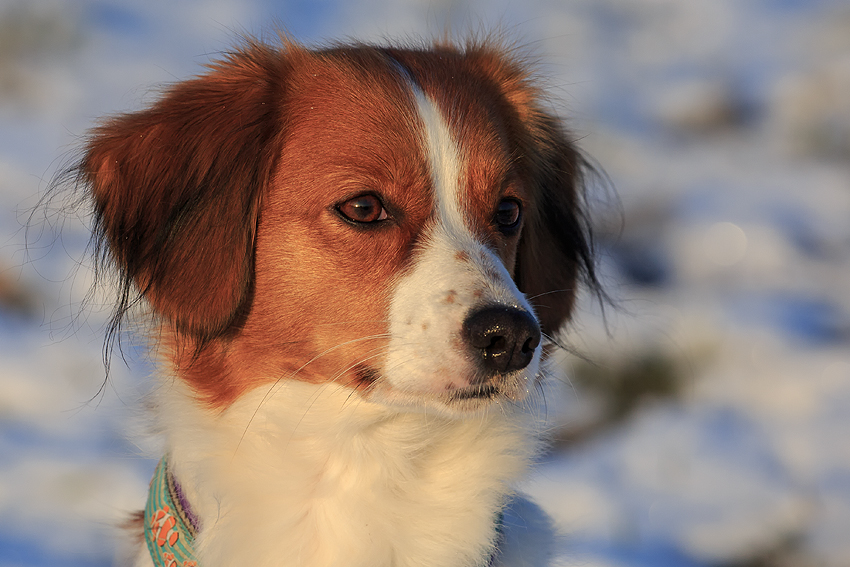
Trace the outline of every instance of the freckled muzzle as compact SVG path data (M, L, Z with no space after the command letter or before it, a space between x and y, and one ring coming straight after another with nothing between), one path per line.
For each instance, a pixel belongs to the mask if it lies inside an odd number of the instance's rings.
M486 375L505 374L525 368L532 360L536 349L540 342L541 334L539 325L534 317L527 311L513 307L497 305L480 308L470 313L464 321L462 331L464 339Z

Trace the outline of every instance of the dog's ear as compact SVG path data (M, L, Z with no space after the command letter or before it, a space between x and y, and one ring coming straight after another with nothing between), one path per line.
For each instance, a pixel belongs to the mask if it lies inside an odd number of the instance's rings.
M100 260L114 263L120 271L123 288L117 318L123 316L134 296L133 286L150 303L158 315L171 321L180 332L203 338L215 337L226 329L249 294L252 276L253 248L261 200L278 156L279 101L274 97L285 72L281 52L251 44L210 67L209 73L171 87L155 105L144 111L112 118L93 132L78 170L79 179L90 190L95 206L95 247Z
M583 205L583 186L584 160L578 151L568 140L558 120L546 113L538 113L531 124L531 147L527 149L528 165L533 186L534 200L526 218L518 249L515 277L518 287L527 297L533 306L545 333L553 336L570 317L578 285L581 280L598 290L588 223Z

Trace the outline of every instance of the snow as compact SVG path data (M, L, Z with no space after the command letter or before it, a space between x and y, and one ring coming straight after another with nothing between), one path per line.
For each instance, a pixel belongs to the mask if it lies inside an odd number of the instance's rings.
M107 565L113 560L115 524L142 503L158 449L148 435L142 405L150 368L141 345L126 348L132 371L114 359L110 381L103 388L102 337L108 299L87 297L91 276L84 258L87 219L58 215L62 202L34 210L52 175L63 168L97 117L142 107L168 82L191 76L242 32L268 33L275 20L306 43L348 37L376 40L498 27L537 54L556 110L567 119L584 149L604 168L618 191L614 198L598 186L593 195L603 278L616 304L603 313L586 297L564 339L602 372L627 374L650 355L668 365L677 381L669 392L639 398L622 417L610 420L611 392L580 378L587 363L574 356L561 356L568 378L547 396L553 431L582 432L545 457L524 488L553 516L563 531L562 564L606 567L762 565L844 566L850 555L850 258L850 7L840 0L524 0L413 1L365 0L278 3L272 0L151 1L87 0L79 2L0 0L0 336L0 566Z

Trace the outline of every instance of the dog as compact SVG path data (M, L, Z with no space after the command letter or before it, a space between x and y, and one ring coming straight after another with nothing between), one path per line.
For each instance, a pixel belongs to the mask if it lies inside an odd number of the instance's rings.
M544 516L512 491L539 448L537 429L528 409L542 378L553 337L570 316L579 283L596 281L582 189L587 163L546 101L526 59L493 39L414 46L340 45L311 49L285 38L274 44L249 39L213 63L202 75L174 84L148 109L107 119L92 131L72 174L93 205L94 249L101 269L116 270L120 283L113 332L135 306L144 305L152 325L160 381L151 396L166 452L155 473L140 530L146 533L131 562L138 567L300 566L325 567L544 565L551 548L531 532L552 532Z

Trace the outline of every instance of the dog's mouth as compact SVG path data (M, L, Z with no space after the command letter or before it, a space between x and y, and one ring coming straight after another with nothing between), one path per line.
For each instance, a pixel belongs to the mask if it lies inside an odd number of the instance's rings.
M488 399L491 399L495 397L500 393L500 389L493 385L487 384L464 389L452 393L451 398L453 400Z
M529 394L529 382L534 379L523 373L516 373L506 376L475 376L469 379L474 383L461 386L455 384L443 385L438 392L434 389L396 387L377 372L365 366L357 369L357 387L367 399L393 407L403 407L410 408L417 412L429 408L458 417L486 411L495 405L501 406L505 403L520 402Z

